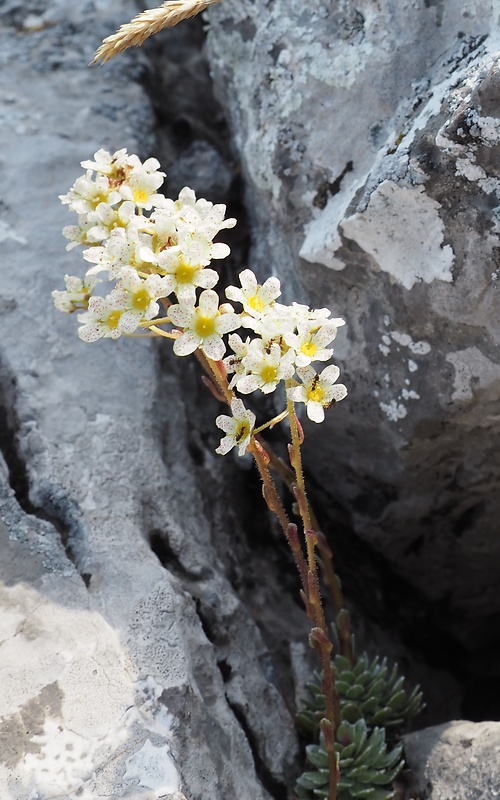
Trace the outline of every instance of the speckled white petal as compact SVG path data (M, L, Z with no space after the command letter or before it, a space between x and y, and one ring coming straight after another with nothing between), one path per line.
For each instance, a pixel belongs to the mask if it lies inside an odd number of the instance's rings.
M287 396L294 402L303 402L305 403L307 399L307 395L306 390L303 386L297 386L287 390Z
M201 348L207 357L215 361L221 360L225 352L226 348L222 339L214 333L203 340L202 346Z
M173 349L174 353L179 356L185 356L194 352L200 346L200 338L191 331L186 331L174 342Z
M173 324L180 327L189 327L193 322L196 316L195 308L184 304L174 304L168 310L168 316Z
M260 289L259 294L260 298L267 303L268 303L277 298L281 294L280 287L280 282L278 278L274 277L269 277L265 282Z
M196 300L196 290L194 284L176 284L175 294L180 304L190 307L194 307ZM174 323L177 324L181 324L185 325L190 323ZM172 307L169 310L169 316L171 311Z
M216 315L219 305L219 299L217 294L214 290L207 289L201 293L199 300L199 307L201 312L204 316L213 317Z
M261 380L255 375L247 375L240 378L236 381L237 390L244 394L248 394L257 390L260 386Z
M81 340L88 343L92 343L97 341L102 338L105 332L105 327L100 323L89 323L78 329L78 335Z
M212 259L221 259L225 258L230 255L230 250L229 246L223 243L216 243L212 245L211 253Z
M305 384L311 384L313 379L316 374L315 370L309 366L301 367L297 368L297 373L301 380Z
M235 445L235 440L233 436L228 436L221 439L220 444L216 449L215 452L221 455L227 454Z
M214 270L207 268L203 268L197 276L196 281L197 286L206 289L210 289L214 287L217 283L219 279L219 274Z
M323 407L321 403L314 401L309 401L307 404L307 415L309 419L317 423L320 423L324 421L325 416Z
M340 370L338 366L334 365L330 365L323 370L320 377L321 381L325 380L330 383L334 383L338 378L340 374Z
M335 400L333 401L339 402L347 396L348 392L346 386L342 384L337 384L332 387L332 394L330 400Z
M119 333L131 333L135 331L139 325L141 317L141 315L134 311L126 311L121 315L119 322Z
M227 314L222 314L216 319L215 324L216 330L218 334L223 334L228 333L237 329L241 327L241 322L240 318L237 314L233 313L225 313Z
M216 426L222 430L227 433L234 433L235 429L235 421L233 418L226 415L220 415L215 419Z

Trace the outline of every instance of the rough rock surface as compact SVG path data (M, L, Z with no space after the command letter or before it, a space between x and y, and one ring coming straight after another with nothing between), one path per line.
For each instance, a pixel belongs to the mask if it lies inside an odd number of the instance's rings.
M429 728L405 737L405 753L410 771L410 784L407 795L414 800L492 800L500 795L500 724L495 722L473 723L466 721L456 721L447 724Z
M338 339L337 358L350 394L320 430L306 426L310 471L343 509L357 533L381 552L399 574L416 587L442 627L466 648L480 648L497 635L500 610L498 583L500 492L499 436L500 342L498 283L500 128L498 37L499 3L482 0L466 5L458 1L341 0L334 2L290 0L233 0L213 7L209 13L209 56L219 97L227 109L248 187L247 201L254 228L253 266L264 278L272 263L289 301L300 293L314 305L326 305L349 322Z
M66 272L80 273L80 254L66 254L60 230L70 219L58 200L80 173L79 162L102 146L150 155L154 122L149 101L140 81L145 57L135 53L99 70L86 67L99 40L136 13L136 6L127 0L76 3L8 0L0 4L0 175L4 190L1 208L0 333L0 562L0 796L6 800L42 800L123 797L145 800L170 796L192 800L266 799L272 789L294 781L291 766L298 750L292 718L278 689L273 659L254 620L234 589L248 560L239 516L227 518L230 463L222 469L222 480L214 479L216 433L208 444L190 429L183 392L213 417L219 408L190 371L159 363L158 348L147 341L105 342L96 347L82 344L75 335L74 320L55 311L50 294ZM295 605L287 617L299 632L304 624L302 611ZM247 512L247 530L252 528L252 514ZM201 487L211 495L205 504Z

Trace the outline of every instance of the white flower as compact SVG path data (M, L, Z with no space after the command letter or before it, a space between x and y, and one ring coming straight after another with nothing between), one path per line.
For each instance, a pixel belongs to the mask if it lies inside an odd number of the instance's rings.
M117 228L127 228L131 220L135 215L135 204L130 201L125 201L115 208L106 203L100 203L95 210L87 215L87 219L90 226L87 231L86 236L87 243L97 243L109 238L113 230Z
M169 209L178 219L196 227L202 222L207 230L212 230L211 237L212 239L218 231L227 228L233 228L236 224L236 219L232 218L224 220L226 206L222 204L215 204L203 198L197 199L194 191L188 187L184 187L179 194L176 201L168 200L164 207Z
M309 321L305 322L299 322L297 326L297 333L285 333L284 338L286 343L295 350L296 354L295 362L298 367L305 367L315 361L325 361L329 360L333 353L333 349L327 349L326 346L335 339L337 331L336 325L331 322L327 321L320 325L314 321Z
M149 218L143 218L143 225L140 229L150 234L152 238L152 252L156 254L165 249L178 243L178 233L175 216L164 208L155 208ZM151 258L151 261L155 260Z
M297 368L297 372L303 385L287 389L287 396L294 402L302 402L306 404L308 418L320 424L324 419L324 408L328 408L333 402L340 402L347 394L347 388L342 384L335 384L341 370L335 365L330 365L319 374L310 366Z
M107 297L93 297L89 300L88 311L78 316L78 320L83 326L77 330L79 337L86 342L94 342L104 337L115 339L124 334L133 332L138 326L142 316L139 312L127 309L128 297L126 292L115 288Z
M205 213L197 210L203 225L196 227L201 227L204 233L212 240L220 230L232 228L236 225L236 219L232 218L224 219L226 210L226 206L222 204L217 204L212 206L212 208Z
M244 343L239 334L233 333L228 337L229 345L234 353L226 357L223 361L227 374L235 373L229 385L230 389L234 388L237 378L246 374L246 372L243 360L247 355L249 350L250 340L249 336Z
M87 308L88 302L91 296L96 283L101 282L90 275L83 280L77 277L66 275L64 278L66 287L65 291L56 290L52 292L55 307L59 310L66 313L71 313L79 308Z
M159 275L153 274L149 275L146 279L142 279L134 269L130 268L124 268L120 274L120 279L116 286L117 289L124 290L128 296L127 308L141 315L141 318L148 320L152 319L158 314L159 306L156 300L163 297L167 297L173 290L174 281L170 276L161 278Z
M160 163L152 157L142 164L137 156L130 156L127 163L133 165L131 171L127 173L126 181L119 187L121 195L124 199L133 201L137 207L150 211L155 203L162 200L162 196L157 194L156 190L162 185L165 173L157 171Z
M289 315L284 315L281 310L277 310L275 305L264 310L260 316L253 317L246 314L242 314L242 327L251 328L262 340L266 345L278 342L285 352L288 348L284 340L285 333L295 331L295 323L293 317Z
M100 203L106 203L110 205L114 205L122 200L121 196L114 188L106 176L98 174L95 180L92 180L92 171L88 169L86 175L77 179L67 195L60 195L59 198L63 204L69 204L71 210L75 211L80 215L88 214L91 211L95 210Z
M194 352L198 348L202 349L207 357L215 361L222 359L226 348L221 336L240 327L240 317L234 313L221 313L219 307L219 298L215 291L208 289L201 293L198 307L182 304L173 305L169 308L168 315L173 324L185 330L174 343L173 350L178 356L184 356Z
M262 286L258 284L256 276L251 270L248 269L241 272L239 276L242 289L232 286L227 287L226 292L226 296L231 300L239 302L243 305L244 311L252 317L259 319L263 312L271 306L276 298L281 294L279 280L275 277L268 278Z
M69 244L65 247L68 252L79 244L89 244L87 237L89 230L93 227L93 223L88 218L88 214L79 215L78 220L78 225L68 225L63 228L62 233L65 238L70 240Z
M259 389L266 394L273 392L281 380L286 380L292 377L295 372L293 362L295 355L293 349L283 354L280 345L275 343L266 346L261 340L254 340L250 345L248 354L242 360L247 374L237 378L235 382L237 388L242 394L247 394Z
M103 246L95 246L88 249L83 252L84 259L97 265L88 270L88 274L96 274L107 269L109 273L109 279L113 280L119 277L122 269L129 266L139 270L143 267L146 272L152 271L150 263L144 263L140 253L143 247L151 241L147 234L142 234L138 232L139 217L133 216L126 228L115 228L108 239L104 242Z
M252 411L246 409L241 399L236 398L231 401L231 407L232 417L225 415L219 415L216 419L216 425L228 435L222 438L219 446L215 451L222 455L226 454L234 447L238 447L238 452L239 456L243 456L250 441L256 418Z
M220 275L214 270L205 268L212 258L222 258L229 254L229 248L223 244L214 244L200 232L182 233L179 238L179 244L167 248L157 255L156 262L160 268L175 279L175 292L180 303L194 305L196 301L196 288L212 289L218 281Z
M107 176L116 177L118 172L124 173L128 157L126 148L124 148L111 155L108 151L101 149L94 153L94 157L95 161L86 160L81 162L81 166L85 169L89 169Z

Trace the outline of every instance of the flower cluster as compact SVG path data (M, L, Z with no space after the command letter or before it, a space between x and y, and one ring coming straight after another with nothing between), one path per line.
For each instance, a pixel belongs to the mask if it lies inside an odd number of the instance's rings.
M69 240L68 250L80 244L86 247L82 255L90 265L83 279L65 275L66 290L52 292L57 309L68 313L78 311L79 337L86 342L134 334L139 329L174 340L173 353L182 357L200 349L209 362L217 362L220 374L230 376L227 386L233 416L220 415L215 422L226 434L216 452L224 454L234 447L243 455L254 432L255 416L235 393L246 395L258 390L269 395L283 380L289 401L305 404L308 417L315 422L323 422L325 408L346 397L346 387L336 383L340 370L332 364L318 373L312 364L328 361L332 355L331 344L343 319L331 319L329 309L314 310L294 302L289 306L276 302L281 293L279 279L270 276L261 286L253 272L247 268L239 276L240 285L226 288L226 298L242 307L237 313L231 303L221 303L215 290L219 274L209 266L213 260L225 258L230 252L228 245L212 241L221 230L235 226L235 219L225 219L225 206L198 199L190 188L184 188L175 201L157 193L165 178L154 157L142 163L136 155L128 155L124 149L111 154L100 149L91 161L81 162L86 172L60 200L78 215L78 224L65 227L62 234ZM103 288L102 273L114 284L108 294L94 294ZM249 332L244 338L233 331L243 328ZM225 334L232 352L226 356ZM160 300L165 314L159 317Z

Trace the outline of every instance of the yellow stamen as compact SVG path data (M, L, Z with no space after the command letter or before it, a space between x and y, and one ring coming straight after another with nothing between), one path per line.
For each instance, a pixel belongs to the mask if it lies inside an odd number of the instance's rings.
M199 313L195 324L195 330L198 335L203 339L215 333L215 318L211 317L203 316Z
M256 295L254 295L254 296L248 299L247 302L250 307L255 311L258 312L262 312L264 305L263 301Z
M315 344L311 341L303 344L300 349L302 353L306 356L311 358L316 354L317 350L317 348Z
M188 284L192 283L192 279L198 267L189 265L182 262L175 272L175 276L179 284Z
M318 385L314 388L309 389L308 394L308 400L315 402L322 402L324 394L322 389Z
M276 381L278 372L277 368L270 365L265 365L262 370L260 374L262 379L265 383L270 383Z
M135 203L140 204L147 202L149 196L147 192L145 190L141 189L137 189L133 191L133 196Z
M145 287L142 287L132 295L132 304L133 308L137 310L142 312L146 311L150 304L151 298Z
M123 312L120 310L116 310L111 313L107 319L107 325L111 330L115 330L118 326L121 317Z

